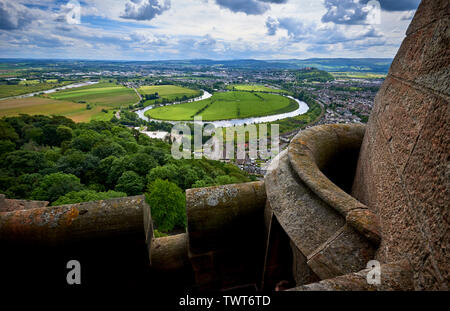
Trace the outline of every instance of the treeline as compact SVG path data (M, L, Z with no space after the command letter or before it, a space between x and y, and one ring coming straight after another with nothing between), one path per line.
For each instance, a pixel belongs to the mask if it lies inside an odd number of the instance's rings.
M162 231L170 231L176 226L184 226L184 190L190 188L250 181L246 174L233 165L204 159L200 160L176 160L172 158L169 144L161 141L152 139L136 130L112 122L96 121L76 124L71 120L64 117L54 116L50 117L21 115L21 116L0 119L0 192L11 198L49 201L53 205L65 204L147 193L147 197L152 208L152 214L156 215L154 224Z

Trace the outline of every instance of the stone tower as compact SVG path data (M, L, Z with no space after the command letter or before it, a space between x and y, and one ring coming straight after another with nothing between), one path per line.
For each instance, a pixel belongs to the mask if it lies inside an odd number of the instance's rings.
M449 242L450 238L449 225L449 151L450 87L449 81L450 71L450 2L446 0L423 0L414 18L407 31L407 35L394 60L387 78L376 97L374 108L368 124L361 149L353 191L354 196L369 207L379 217L381 236L381 243L376 256L381 262L392 262L402 259L408 259L413 269L413 282L415 290L428 289L448 290L449 281Z

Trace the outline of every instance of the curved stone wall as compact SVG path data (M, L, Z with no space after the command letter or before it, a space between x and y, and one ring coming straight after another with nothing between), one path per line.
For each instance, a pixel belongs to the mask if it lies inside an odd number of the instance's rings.
M409 260L414 271L414 289L449 289L449 283L449 174L448 163L450 151L449 145L450 93L450 2L446 0L423 0L408 30L407 35L394 60L387 78L376 97L374 108L368 124L361 151L353 191L353 195L366 205L379 216L382 240L376 257L383 262L394 262L405 258Z
M283 152L271 165L270 171L265 178L265 182L268 202L274 216L292 242L293 253L299 263L298 258L303 258L301 267L296 267L296 271L305 274L306 278L295 276L297 285L307 284L313 274L323 280L358 271L365 268L367 262L373 259L379 237L375 214L329 179L322 171L336 164L334 160L344 153L353 159L352 154L358 154L364 133L364 125L322 125L300 132L292 141L287 152ZM340 174L352 177L354 172L352 168L355 164L350 161L340 163L341 167Z

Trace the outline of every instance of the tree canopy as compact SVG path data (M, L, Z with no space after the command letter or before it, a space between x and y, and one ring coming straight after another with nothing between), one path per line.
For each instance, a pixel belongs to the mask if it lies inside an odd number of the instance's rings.
M175 226L183 226L184 205L184 189L249 181L248 175L234 165L205 159L196 160L174 159L171 155L171 146L164 141L152 139L136 130L128 128L115 122L96 121L76 124L69 119L62 117L34 116L23 115L0 119L0 193L4 193L9 198L41 200L49 201L53 205L76 203L122 196L143 194L148 189L147 194L152 194L152 208L156 209L156 215L163 215L168 211L168 220L164 220L164 216L157 216L154 223L162 232L170 230Z

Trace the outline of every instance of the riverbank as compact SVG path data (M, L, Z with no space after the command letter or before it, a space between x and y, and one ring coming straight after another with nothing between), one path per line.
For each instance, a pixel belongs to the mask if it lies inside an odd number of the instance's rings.
M249 124L253 124L273 122L279 120L287 118L294 117L304 114L308 111L309 107L306 103L295 98L291 96L284 96L290 99L296 101L299 106L295 111L273 115L260 117L255 117L239 119L224 120L201 122L204 123L212 124L216 127L222 127L222 128ZM145 108L135 111L141 119L146 121L163 122L174 124L181 123L192 123L195 121L165 121L149 118L144 113L154 107L145 107ZM189 102L193 102L203 100L212 97L212 94L206 91L205 90L203 96L195 99L190 100ZM168 104L170 105L179 104L179 102Z

